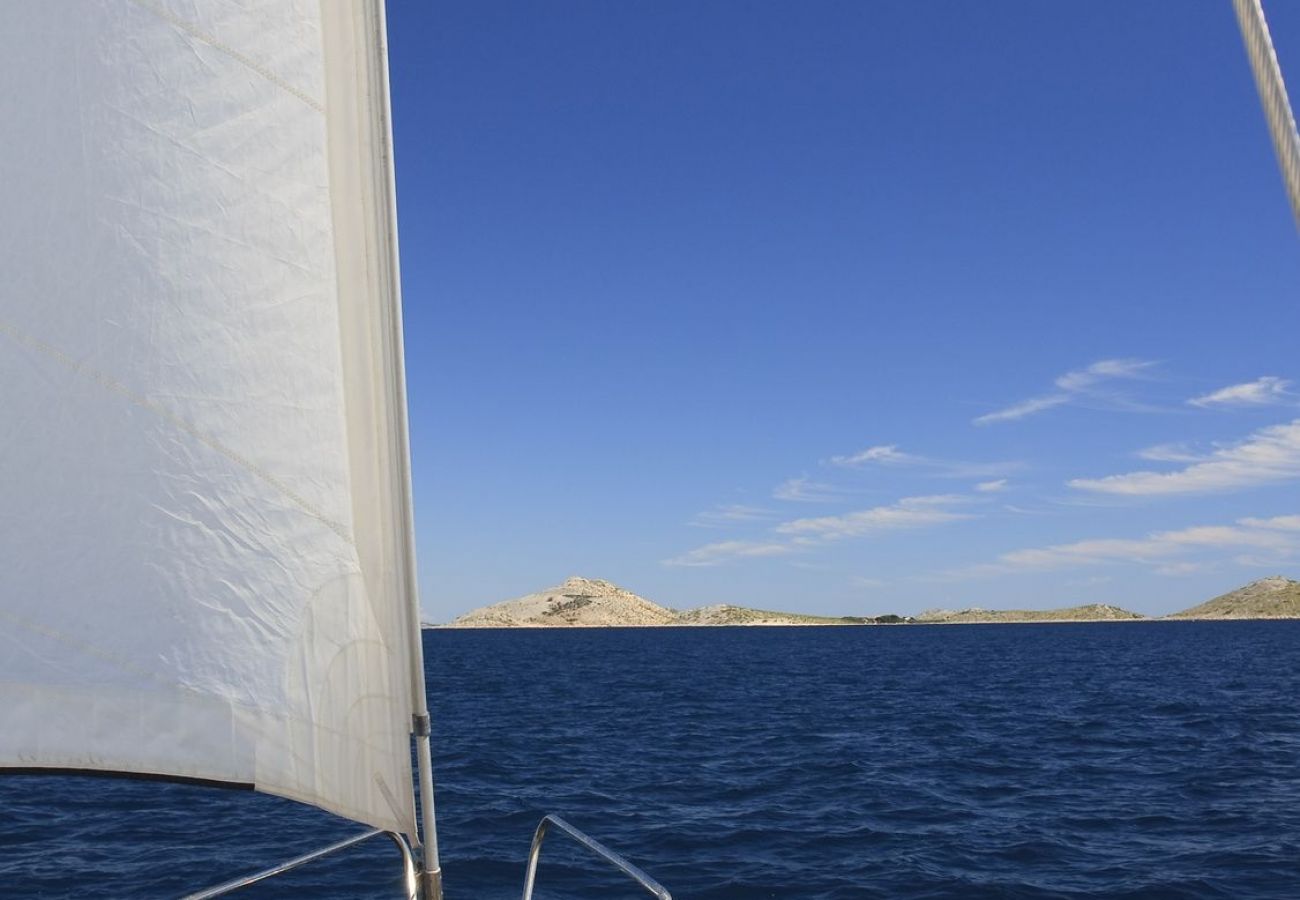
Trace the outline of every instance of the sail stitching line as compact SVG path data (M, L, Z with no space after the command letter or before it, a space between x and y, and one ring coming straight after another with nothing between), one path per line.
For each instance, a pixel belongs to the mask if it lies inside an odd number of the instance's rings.
M126 385L107 375L94 370L55 347L20 331L8 323L0 320L0 331L21 344L45 354L74 372L125 398L134 404L151 412L253 474L277 490L310 516L320 522L351 546L355 546L353 539L345 527L331 519L277 478L247 458L155 403L132 392Z
M0 609L0 619L38 635L87 653L184 696L208 700L219 699L233 709L282 722L303 724L326 734L352 741L372 751L379 751L384 748L367 737L349 732L310 717L267 708L229 697L220 697L167 679L75 637L32 621L12 612ZM356 698L349 708L349 712L363 702L376 699L390 702L393 698L389 695L371 691ZM283 750L299 762L309 763L311 758L284 746ZM358 639L351 644L373 644L378 642L368 639ZM35 685L41 688L59 688L49 685ZM7 682L0 682L0 687L6 686Z
M155 672L94 645L29 619L11 611L0 609L0 619L56 642L61 643L106 662L130 673L169 688L186 691L184 687L161 677Z
M295 87L254 60L193 25L144 0L132 0L137 6L168 22L187 34L223 53L273 84L278 86L317 111L325 113L324 104Z
M144 678L166 688L196 696L208 696L204 693L172 680L161 677L155 669L142 666L128 659L83 639L29 619L18 613L0 608L0 621L6 620L19 627L98 658L124 671ZM327 587L351 576L363 577L360 569L350 568L336 575L330 576L308 595L304 605L309 610ZM227 702L245 709L261 712L260 707L231 698L226 698ZM336 652L336 657L346 651L355 641L346 644ZM380 645L386 651L388 647L381 640ZM315 722L304 717L302 721Z

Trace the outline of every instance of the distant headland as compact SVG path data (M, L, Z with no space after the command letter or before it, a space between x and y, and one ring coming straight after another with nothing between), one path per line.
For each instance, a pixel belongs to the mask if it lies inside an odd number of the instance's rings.
M574 576L555 587L474 610L447 624L425 626L451 628L719 626L800 626L1011 623L1255 619L1300 618L1300 582L1279 575L1262 579L1172 615L1153 619L1104 603L1045 610L989 610L974 608L955 610L929 610L917 616L832 617L773 611L730 605L714 605L674 611L607 581Z

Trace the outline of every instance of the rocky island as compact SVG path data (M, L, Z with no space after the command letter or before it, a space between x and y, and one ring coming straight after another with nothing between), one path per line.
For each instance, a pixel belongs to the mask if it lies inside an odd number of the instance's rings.
M544 627L778 625L821 625L876 624L882 620L903 621L900 617L828 617L754 609L731 605L715 605L680 611L662 606L607 581L574 576L552 588L474 610L459 617L445 627Z
M1070 622L1144 620L1145 616L1108 604L1090 604L1066 608L1045 610L987 610L979 608L970 608L962 610L928 610L916 618L916 622L933 624Z
M1300 618L1300 582L1279 575L1258 580L1236 590L1220 596L1169 617L1175 619L1247 619Z
M724 604L677 610L662 606L608 581L574 576L556 587L474 610L441 627L463 628L490 627L578 627L862 625L907 624L961 624L1091 622L1300 618L1300 583L1279 575L1258 580L1241 588L1167 617L1152 619L1110 604L1098 603L1046 610L988 610L974 607L958 610L930 610L914 618L895 615L834 617L774 611Z
M820 625L873 624L876 620L859 617L830 617L763 610L726 604L701 607L677 613L673 624L692 626L721 625Z
M677 615L673 610L663 607L607 581L580 577L571 577L561 584L548 589L474 610L459 617L450 624L455 627L657 626L671 624Z

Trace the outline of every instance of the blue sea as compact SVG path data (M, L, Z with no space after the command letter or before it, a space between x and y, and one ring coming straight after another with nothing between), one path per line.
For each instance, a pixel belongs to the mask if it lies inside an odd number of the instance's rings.
M680 900L908 898L1300 898L1300 622L1167 622L1103 624L475 631L426 631L427 670L434 720L441 846L448 900L518 898L532 831L543 813L557 812L653 874ZM0 897L174 897L355 833L359 827L293 803L251 793L112 779L0 775ZM235 896L347 898L396 897L396 853L378 840ZM554 832L543 849L538 898L606 898L647 896Z

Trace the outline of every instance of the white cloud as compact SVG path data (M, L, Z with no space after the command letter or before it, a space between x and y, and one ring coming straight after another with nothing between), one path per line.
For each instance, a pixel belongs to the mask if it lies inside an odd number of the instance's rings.
M772 495L774 499L795 502L831 502L840 499L841 491L833 485L812 481L806 476L791 478L774 488Z
M1034 516L1049 515L1053 514L1050 510L1027 508L1022 506L1011 504L1003 504L1002 509L1013 514Z
M793 548L784 544L768 542L724 541L709 544L696 548L680 556L662 561L666 566L703 567L714 566L744 558L771 557L791 553Z
M1138 359L1108 359L1095 362L1083 369L1068 372L1053 380L1058 392L1030 398L999 410L979 416L972 423L980 426L1022 419L1043 411L1068 404L1083 396L1099 399L1105 397L1096 390L1103 383L1114 380L1130 380L1140 378L1156 363ZM1109 397L1109 401L1114 405L1120 403L1117 397Z
M1018 420L1042 411L1068 403L1071 398L1066 394L1054 394L1025 400L1000 410L982 415L974 419L973 423L980 426L1001 422Z
M1291 565L1297 562L1297 558L1295 554L1300 548L1296 548L1290 553L1280 551L1270 555L1243 554L1232 558L1232 562L1238 565L1259 569L1271 569L1283 565Z
M829 462L833 465L844 467L857 467L868 463L889 464L915 464L925 461L921 458L899 451L896 445L881 445L871 447L851 455L832 456Z
M1265 519L1257 518L1247 518L1239 520L1239 524L1250 527L1272 529L1288 531L1300 531L1300 515L1293 515L1289 516L1279 516Z
M1204 408L1223 407L1258 406L1286 402L1291 396L1289 392L1292 381L1273 376L1265 376L1251 382L1228 386L1205 395L1187 400L1188 404Z
M1136 455L1141 458L1153 461L1166 462L1199 462L1205 457L1190 450L1185 443L1166 443L1145 448L1138 451Z
M1216 551L1253 551L1256 555L1237 558L1238 562L1248 558L1253 565L1267 564L1264 560L1276 562L1300 550L1300 534L1290 534L1290 523L1300 516L1285 516L1270 520L1242 519L1233 525L1192 527L1171 531L1155 532L1140 538L1104 538L1016 550L1000 555L996 561L946 573L948 580L965 578L1080 567L1102 564L1134 564L1151 566L1158 574L1187 574L1194 567L1206 567L1215 564L1205 556ZM1187 553L1197 553L1195 560L1182 559ZM1260 522L1283 524L1259 527Z
M1201 562L1182 561L1173 562L1158 566L1154 570L1156 574L1165 576L1178 577L1204 573L1216 567L1212 564Z
M883 531L923 527L972 517L946 508L965 502L967 498L952 494L904 498L894 504L832 516L796 519L776 526L776 533L795 536L798 543L811 543L831 541Z
M689 524L696 527L720 527L742 523L762 521L772 518L771 511L756 507L737 504L731 505L721 505L709 510L697 514Z
M1155 362L1136 359L1110 359L1096 362L1083 369L1066 373L1055 380L1056 386L1063 390L1073 393L1086 390L1107 379L1132 379L1141 377L1147 369L1153 366Z
M1139 496L1212 492L1246 488L1300 478L1300 418L1290 423L1272 426L1256 432L1245 440L1234 445L1217 449L1207 456L1182 469L1170 472L1141 471L1092 479L1075 479L1068 482L1069 486L1081 490L1120 495Z
M1008 480L1004 478L990 481L982 482L975 485L975 490L984 493L994 493L1003 491L1007 488Z
M850 455L839 455L831 457L827 462L831 465L847 468L859 468L870 465L916 468L941 477L968 478L992 477L1023 467L1020 462L997 462L981 463L939 459L901 451L896 445L877 445Z

